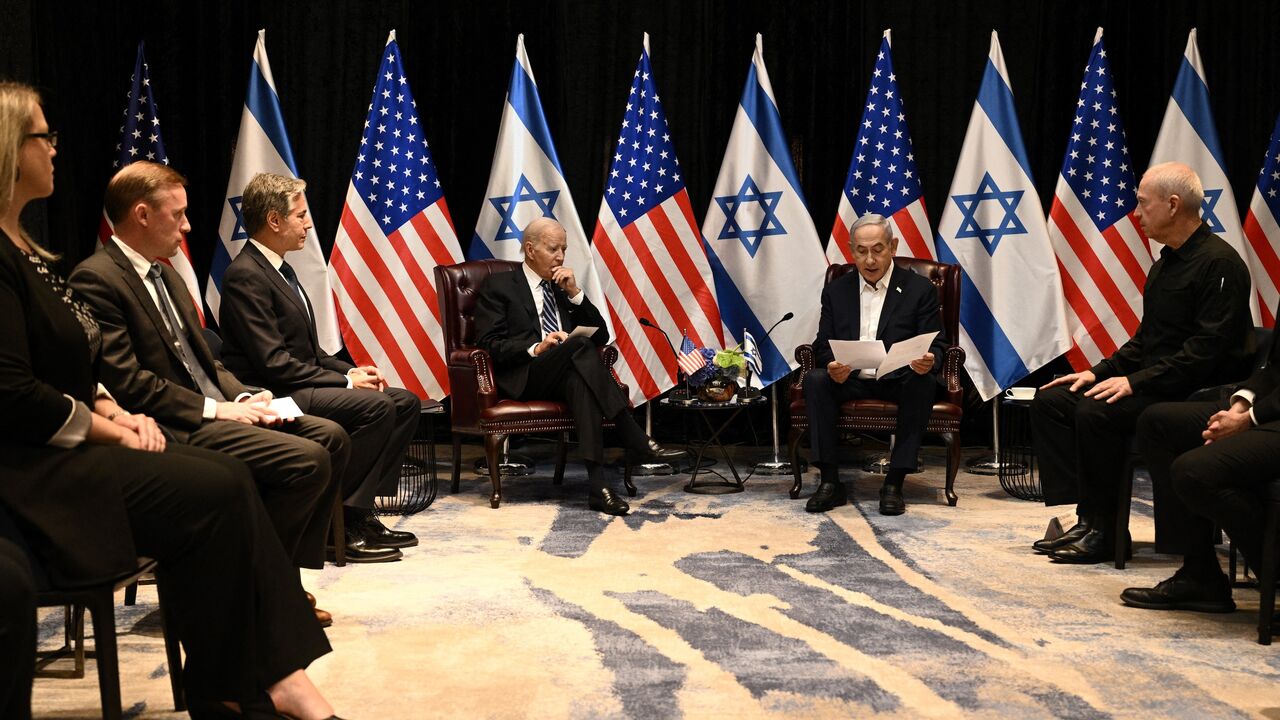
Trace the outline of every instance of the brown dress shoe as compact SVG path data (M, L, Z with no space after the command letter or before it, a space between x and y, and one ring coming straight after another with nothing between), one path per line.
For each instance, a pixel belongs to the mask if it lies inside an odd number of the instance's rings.
M333 624L333 619L331 614L327 611L317 608L313 608L313 611L318 622L322 628L327 628Z
M316 608L316 599L314 595L308 591L304 590L304 594L311 608Z

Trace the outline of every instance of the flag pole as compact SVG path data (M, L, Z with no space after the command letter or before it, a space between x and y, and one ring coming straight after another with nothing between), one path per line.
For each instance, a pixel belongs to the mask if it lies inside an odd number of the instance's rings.
M764 475L789 475L793 473L793 467L789 459L782 458L780 451L780 436L778 414L777 387L779 383L775 383L770 387L771 395L770 399L772 419L772 459L767 458L756 463L753 469L753 474ZM807 463L801 461L800 466L801 473L807 468Z

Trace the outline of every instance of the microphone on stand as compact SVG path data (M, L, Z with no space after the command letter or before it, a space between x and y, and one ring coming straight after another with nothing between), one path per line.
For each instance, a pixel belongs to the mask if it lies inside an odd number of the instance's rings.
M794 318L794 312L788 311L766 331L764 337L769 338L773 330L781 324ZM753 397L761 392L752 386L748 385L743 391L743 395L747 397ZM763 363L763 358L760 358L762 365Z
M644 327L656 330L661 333L666 340L674 358L677 362L677 383L679 383L682 377L687 383L688 378L680 367L678 362L680 355L676 349L668 333L646 317L639 317L638 322ZM689 396L687 384L683 391L677 390L673 392L673 399L676 393L683 392L686 403Z

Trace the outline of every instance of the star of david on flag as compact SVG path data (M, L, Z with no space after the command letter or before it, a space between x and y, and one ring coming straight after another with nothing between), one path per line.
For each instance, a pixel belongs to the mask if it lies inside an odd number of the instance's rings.
M1119 113L1110 65L1099 27L1084 72L1071 129L1048 220L1049 234L1058 262L1066 303L1068 329L1073 344L1065 356L1076 371L1086 370L1112 354L1136 332L1142 313L1142 293L1152 260L1146 238L1133 214L1137 206L1137 182L1129 154L1124 127Z
M960 345L966 354L965 367L984 401L1063 353L1071 345L1066 325L1062 285L1024 146L998 36L993 31L989 55L956 170L936 238L939 260L961 265Z
M239 210L240 199L243 189L256 174L268 172L294 178L298 177L297 167L284 123L281 109L265 47L265 30L259 30L250 67L246 97L236 142L234 156L218 230L220 241L215 246L205 298L216 320L219 312L223 273L247 240ZM303 249L290 253L289 261L311 302L319 344L328 353L337 353L342 346L325 258L316 232L313 228L308 233Z
M158 162L168 166L169 160L161 137L160 122L149 75L149 69L144 56L144 43L140 41L120 129L120 141L115 146L116 158L112 163L113 173L138 160ZM191 262L188 243L185 235L174 257L161 259L172 266L183 280L202 325L204 324L204 311L197 277ZM104 209L98 231L98 239L104 244L110 242L114 229Z
M867 213L880 214L888 219L895 236L900 239L897 255L929 259L936 259L931 229L925 209L911 138L891 56L891 31L886 29L876 57L850 164L826 252L830 263L852 263L849 229L857 218Z
M804 199L763 58L762 39L758 34L752 61L703 226L703 232L727 345L741 344L744 330L757 340L762 370L753 381L763 388L787 375L796 365L792 354L795 346L811 341L816 334L823 277L828 264ZM765 330L789 311L795 314L794 320L778 326L771 337Z
M330 270L343 340L357 365L376 365L387 377L390 384L411 390L421 398L441 398L449 393L447 364L443 354L442 320L435 289L434 267L462 262L463 257L426 136L421 113L410 89L394 29L388 36L359 143L330 262Z
M717 239L737 239L741 241L749 254L754 257L764 237L775 235L785 235L787 231L780 223L776 215L777 206L784 192L762 192L748 173L736 195L718 196L714 198L727 219ZM739 220L738 213L742 210L744 221ZM741 226L745 220L747 228Z
M1006 235L1026 234L1027 230L1017 214L1017 207L1024 194L1023 190L1001 191L989 173L985 173L975 193L954 195L950 197L962 214L960 226L955 235L955 239L978 238L989 254L994 254L1001 239Z
M471 259L494 258L519 261L523 259L521 238L528 223L539 217L551 217L563 225L567 238L564 265L574 270L579 284L596 307L602 309L611 339L614 332L608 316L603 310L605 302L594 264L594 257L566 181L542 107L538 90L521 34L517 37L515 57L501 120L488 184L468 253Z
M1258 295L1263 324L1267 328L1275 327L1277 306L1280 301L1280 117L1278 117L1267 148L1264 153L1263 162L1251 200L1243 229L1249 245L1251 271Z
M1173 161L1185 163L1197 173L1205 190L1205 199L1202 205L1202 218L1212 231L1237 250L1250 269L1255 291L1250 293L1250 307L1254 325L1260 325L1263 321L1257 290L1266 268L1254 255L1245 239L1235 198L1227 173L1224 155L1213 118L1204 67L1198 48L1197 30L1193 28L1189 34L1182 61L1150 160L1150 165ZM1151 240L1151 253L1157 256L1163 247Z
M613 369L628 387L633 405L638 405L663 393L677 382L678 370L672 365L669 344L660 332L641 325L642 318L670 332L681 328L687 342L706 347L723 347L723 337L711 272L693 214L651 64L647 35L632 79L592 241L597 273L608 303L603 313L611 320L619 358ZM694 361L677 359L677 365Z

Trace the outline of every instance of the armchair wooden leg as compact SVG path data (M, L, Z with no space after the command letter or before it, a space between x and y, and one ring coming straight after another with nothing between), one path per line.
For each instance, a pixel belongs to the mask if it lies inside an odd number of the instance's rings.
M122 716L121 696L120 691L113 593L105 592L88 603L93 625L94 643L94 655L96 661L101 702L104 720L119 720Z
M632 463L629 457L624 457L624 486L629 497L635 497L637 494L637 489L633 481L632 468Z
M553 481L555 485L562 485L567 461L567 432L562 432L557 435L556 463Z
M491 434L484 437L485 452L493 491L490 500L491 508L497 509L501 502L501 471L500 466L502 458L502 449L507 437L505 434Z
M798 451L802 433L793 428L790 432L789 445L789 458L793 472L793 485L789 492L790 499L798 499L802 488L802 476L799 461Z
M958 502L958 497L954 490L954 484L961 460L961 446L959 433L945 433L944 438L948 444L948 452L946 474L946 482L944 492L949 506L955 507Z
M452 469L450 491L453 494L458 493L460 488L461 456L462 457L461 449L462 439L460 433L454 432L452 435L452 444L453 448L452 457Z
M136 602L138 587L138 582L136 581L129 584L126 588L124 598L124 605L129 606L134 606Z

